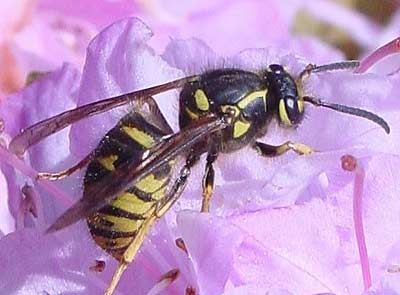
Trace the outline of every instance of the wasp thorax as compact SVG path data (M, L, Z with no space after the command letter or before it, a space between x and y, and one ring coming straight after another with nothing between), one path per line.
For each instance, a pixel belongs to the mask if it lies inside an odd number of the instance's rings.
M285 126L294 126L299 124L303 117L304 108L303 106L304 102L302 97L299 96L297 84L290 74L280 65L274 64L269 66L266 75L270 90L270 94L273 98L274 106L278 111L279 119Z
M268 121L268 86L264 78L255 73L237 69L218 69L203 73L197 80L186 84L182 89L180 96L179 124L182 129L197 123L200 118L206 116L225 117L228 126L213 137L212 142L213 148L219 152L227 153L235 151L251 143L255 138L264 134L265 128ZM200 144L201 148L209 148L204 144Z

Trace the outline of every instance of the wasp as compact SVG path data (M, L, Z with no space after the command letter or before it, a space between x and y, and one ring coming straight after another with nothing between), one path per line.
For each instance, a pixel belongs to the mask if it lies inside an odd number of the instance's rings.
M133 260L152 225L173 205L183 192L192 167L197 164L201 155L206 154L205 172L202 183L202 212L208 212L214 185L214 164L220 153L231 153L245 147L253 147L261 156L274 157L292 151L302 155L313 152L312 148L304 144L288 141L280 145L269 145L258 140L267 134L267 125L275 116L282 125L292 127L299 125L303 119L306 103L370 120L383 128L386 133L390 132L389 125L378 115L363 109L327 102L306 94L303 88L304 82L310 75L318 72L354 69L360 64L356 61L344 61L320 66L308 65L297 77L293 77L282 65L272 64L258 72L253 72L235 68L216 69L197 75L186 77L160 85L105 99L67 111L29 127L14 138L10 144L10 150L17 154L23 154L27 148L48 136L80 120L128 103L132 104L133 110L123 117L101 140L96 149L73 167L57 173L40 173L38 177L50 179L61 179L86 166L83 197L52 224L47 232L54 232L85 218L94 241L118 261L119 265L105 294L109 295L113 293L124 271ZM174 89L180 89L179 102L179 119L180 131L174 134L152 96ZM184 159L178 166L178 158Z

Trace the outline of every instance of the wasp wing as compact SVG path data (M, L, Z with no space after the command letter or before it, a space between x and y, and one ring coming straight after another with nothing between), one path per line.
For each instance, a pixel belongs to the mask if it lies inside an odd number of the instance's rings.
M203 140L207 137L225 128L228 125L226 117L218 117L208 116L199 119L195 124L179 132L164 138L155 146L151 149L149 155L139 164L128 161L97 182L94 183L87 188L85 192L86 197L81 199L61 216L56 221L46 232L51 232L59 230L78 221L80 219L88 216L101 208L123 191L129 186L135 185L139 180L148 175L168 161L190 150L191 147Z
M76 122L82 119L105 112L109 110L126 104L133 101L144 102L151 96L181 87L186 83L194 80L198 78L198 76L191 76L176 80L160 85L109 98L78 107L37 123L27 128L13 138L9 146L10 151L18 155L22 155L30 146Z

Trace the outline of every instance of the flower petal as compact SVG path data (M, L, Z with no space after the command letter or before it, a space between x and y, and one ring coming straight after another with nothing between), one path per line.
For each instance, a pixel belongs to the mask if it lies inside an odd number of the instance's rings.
M238 249L244 238L239 229L220 218L198 213L190 212L183 212L178 215L178 226L188 250L189 255L192 261L195 273L200 290L198 290L200 294L220 294L224 289L229 275L232 269L234 258Z
M79 105L85 104L102 99L160 84L176 79L184 75L178 70L170 67L146 44L152 34L149 28L139 20L134 18L128 18L113 24L98 35L89 45L86 62L82 76L82 81L79 93ZM86 156L97 144L106 131L112 128L116 123L128 110L129 106L122 108L116 109L75 124L71 129L72 152L81 157ZM175 105L171 103L171 96L176 100L176 94L170 92L157 96L164 114L173 114L175 110ZM176 117L172 126L177 127Z

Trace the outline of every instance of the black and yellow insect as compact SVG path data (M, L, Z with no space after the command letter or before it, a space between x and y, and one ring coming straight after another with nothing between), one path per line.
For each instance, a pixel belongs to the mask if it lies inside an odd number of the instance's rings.
M294 126L300 124L304 113L305 103L309 103L371 120L381 126L386 132L390 132L388 124L381 118L370 112L356 108L326 102L303 94L303 82L314 72L349 69L357 66L359 62L349 61L321 66L310 65L295 79L280 65L274 64L259 72L252 72L239 69L219 69L206 72L200 75L187 77L161 85L103 100L71 110L33 125L14 138L9 148L20 155L31 145L48 136L83 118L100 113L129 102L133 103L133 110L125 116L103 138L95 150L75 166L59 173L41 173L39 177L59 179L88 164L84 180L83 198L70 208L49 228L49 232L61 229L85 217L90 231L97 244L119 261L119 266L105 294L112 294L123 272L134 258L152 224L168 210L180 196L186 184L191 169L198 161L202 154L207 154L203 186L202 212L207 212L214 185L214 163L220 153L230 153L247 146L255 149L263 156L277 156L291 150L299 154L312 153L312 148L300 143L286 142L276 147L256 140L266 134L269 121L276 115L283 125ZM179 133L173 133L151 96L176 88L181 88L179 100ZM184 158L184 164L178 165L179 157Z

